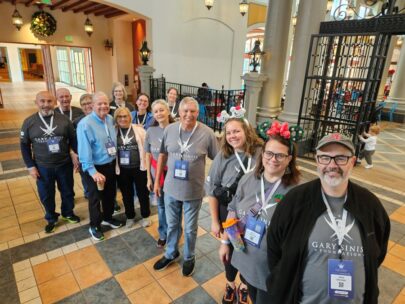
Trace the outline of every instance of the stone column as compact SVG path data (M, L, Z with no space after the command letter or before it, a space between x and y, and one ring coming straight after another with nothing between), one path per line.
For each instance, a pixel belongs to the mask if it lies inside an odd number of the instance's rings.
M244 107L247 112L247 117L246 117L252 126L256 127L256 120L257 108L260 96L260 93L263 86L263 82L268 78L263 75L256 72L250 72L252 73L247 73L240 77L245 81L246 90L244 100Z
M299 4L296 27L295 31L291 61L289 74L289 78L287 82L286 94L286 98L283 111L279 117L279 119L291 123L296 123L298 118L299 111L304 81L310 43L312 34L318 34L319 32L320 23L324 20L327 7L327 1L323 0L313 0L311 4L301 0Z
M381 80L380 85L377 96L377 100L382 100L384 96L384 91L385 87L388 77L388 73L391 63L391 61L397 40L397 36L392 36L391 40L387 54L387 57L385 62L383 74Z
M268 78L264 86L259 103L258 112L259 120L264 120L269 117L273 118L278 116L281 111L281 102L284 74L284 66L288 51L288 35L291 18L292 0L271 0L267 10L267 16L265 30L263 51L267 53L263 56L262 61L261 73Z
M403 43L401 50L400 55L396 69L395 76L390 92L389 96L387 100L388 102L387 106L390 107L389 102L398 102L398 106L397 111L405 114L405 58L405 48Z
M150 97L150 80L153 75L153 72L156 70L152 67L147 65L142 65L138 67L137 67L136 71L137 70L139 74L139 77L141 85L141 92L148 94Z

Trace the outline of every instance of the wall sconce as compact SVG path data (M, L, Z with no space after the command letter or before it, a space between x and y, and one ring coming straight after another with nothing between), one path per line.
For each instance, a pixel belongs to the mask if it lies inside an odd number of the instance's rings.
M213 6L214 0L205 0L205 5L209 11Z
M18 31L20 30L23 24L23 20L22 17L16 7L15 5L15 9L12 15L12 24L16 27Z
M147 65L147 61L148 62L150 57L151 51L147 46L147 41L143 41L141 49L139 50L142 62L143 62L143 65Z
M113 55L113 41L108 39L107 38L104 42L104 46L106 51L107 51L111 50L112 52L112 57Z
M256 68L258 67L256 66L260 66L261 58L263 54L266 54L260 48L260 40L256 40L253 48L248 54L250 57L250 66L253 66L253 70L250 72L257 72Z
M249 4L248 5L247 0L242 0L239 5L239 9L242 16L243 16L248 12Z
M87 33L89 37L91 36L94 30L94 29L93 25L88 17L87 15L87 17L84 24L84 29L86 33Z

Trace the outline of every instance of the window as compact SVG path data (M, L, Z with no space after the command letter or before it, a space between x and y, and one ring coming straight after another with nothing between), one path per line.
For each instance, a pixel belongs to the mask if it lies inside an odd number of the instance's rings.
M73 86L83 89L86 89L86 76L85 61L84 50L82 49L76 48L72 48L70 52L71 58L71 66L72 72Z
M70 71L69 64L68 52L67 48L57 48L56 50L57 60L57 64L59 72L59 77L61 82L65 83L70 85L71 83Z

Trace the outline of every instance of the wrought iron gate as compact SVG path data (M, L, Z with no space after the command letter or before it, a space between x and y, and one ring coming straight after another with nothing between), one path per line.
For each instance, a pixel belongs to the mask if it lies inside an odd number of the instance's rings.
M318 142L324 135L336 132L347 134L358 147L357 135L367 128L371 122L375 107L380 81L382 76L391 36L405 31L405 15L396 15L394 16L385 16L373 19L361 20L326 22L321 23L320 34L311 36L311 40L300 107L298 123L304 130L305 134L299 149L301 156L312 157Z

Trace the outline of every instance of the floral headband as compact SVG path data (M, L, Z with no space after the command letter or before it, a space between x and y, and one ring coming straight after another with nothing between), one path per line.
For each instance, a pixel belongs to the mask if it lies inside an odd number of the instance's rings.
M246 112L246 111L243 107L239 106L235 106L237 107L231 107L230 110L230 116L226 110L224 110L217 115L217 118L216 118L219 123L225 123L231 118L238 118L243 120L246 122L245 118L244 120L244 115Z
M258 125L257 129L260 137L266 140L271 136L278 135L285 139L289 140L291 144L298 141L303 137L304 133L303 129L299 126L289 126L287 122L280 123L280 122L275 120L271 123L270 121L265 122L259 125Z

